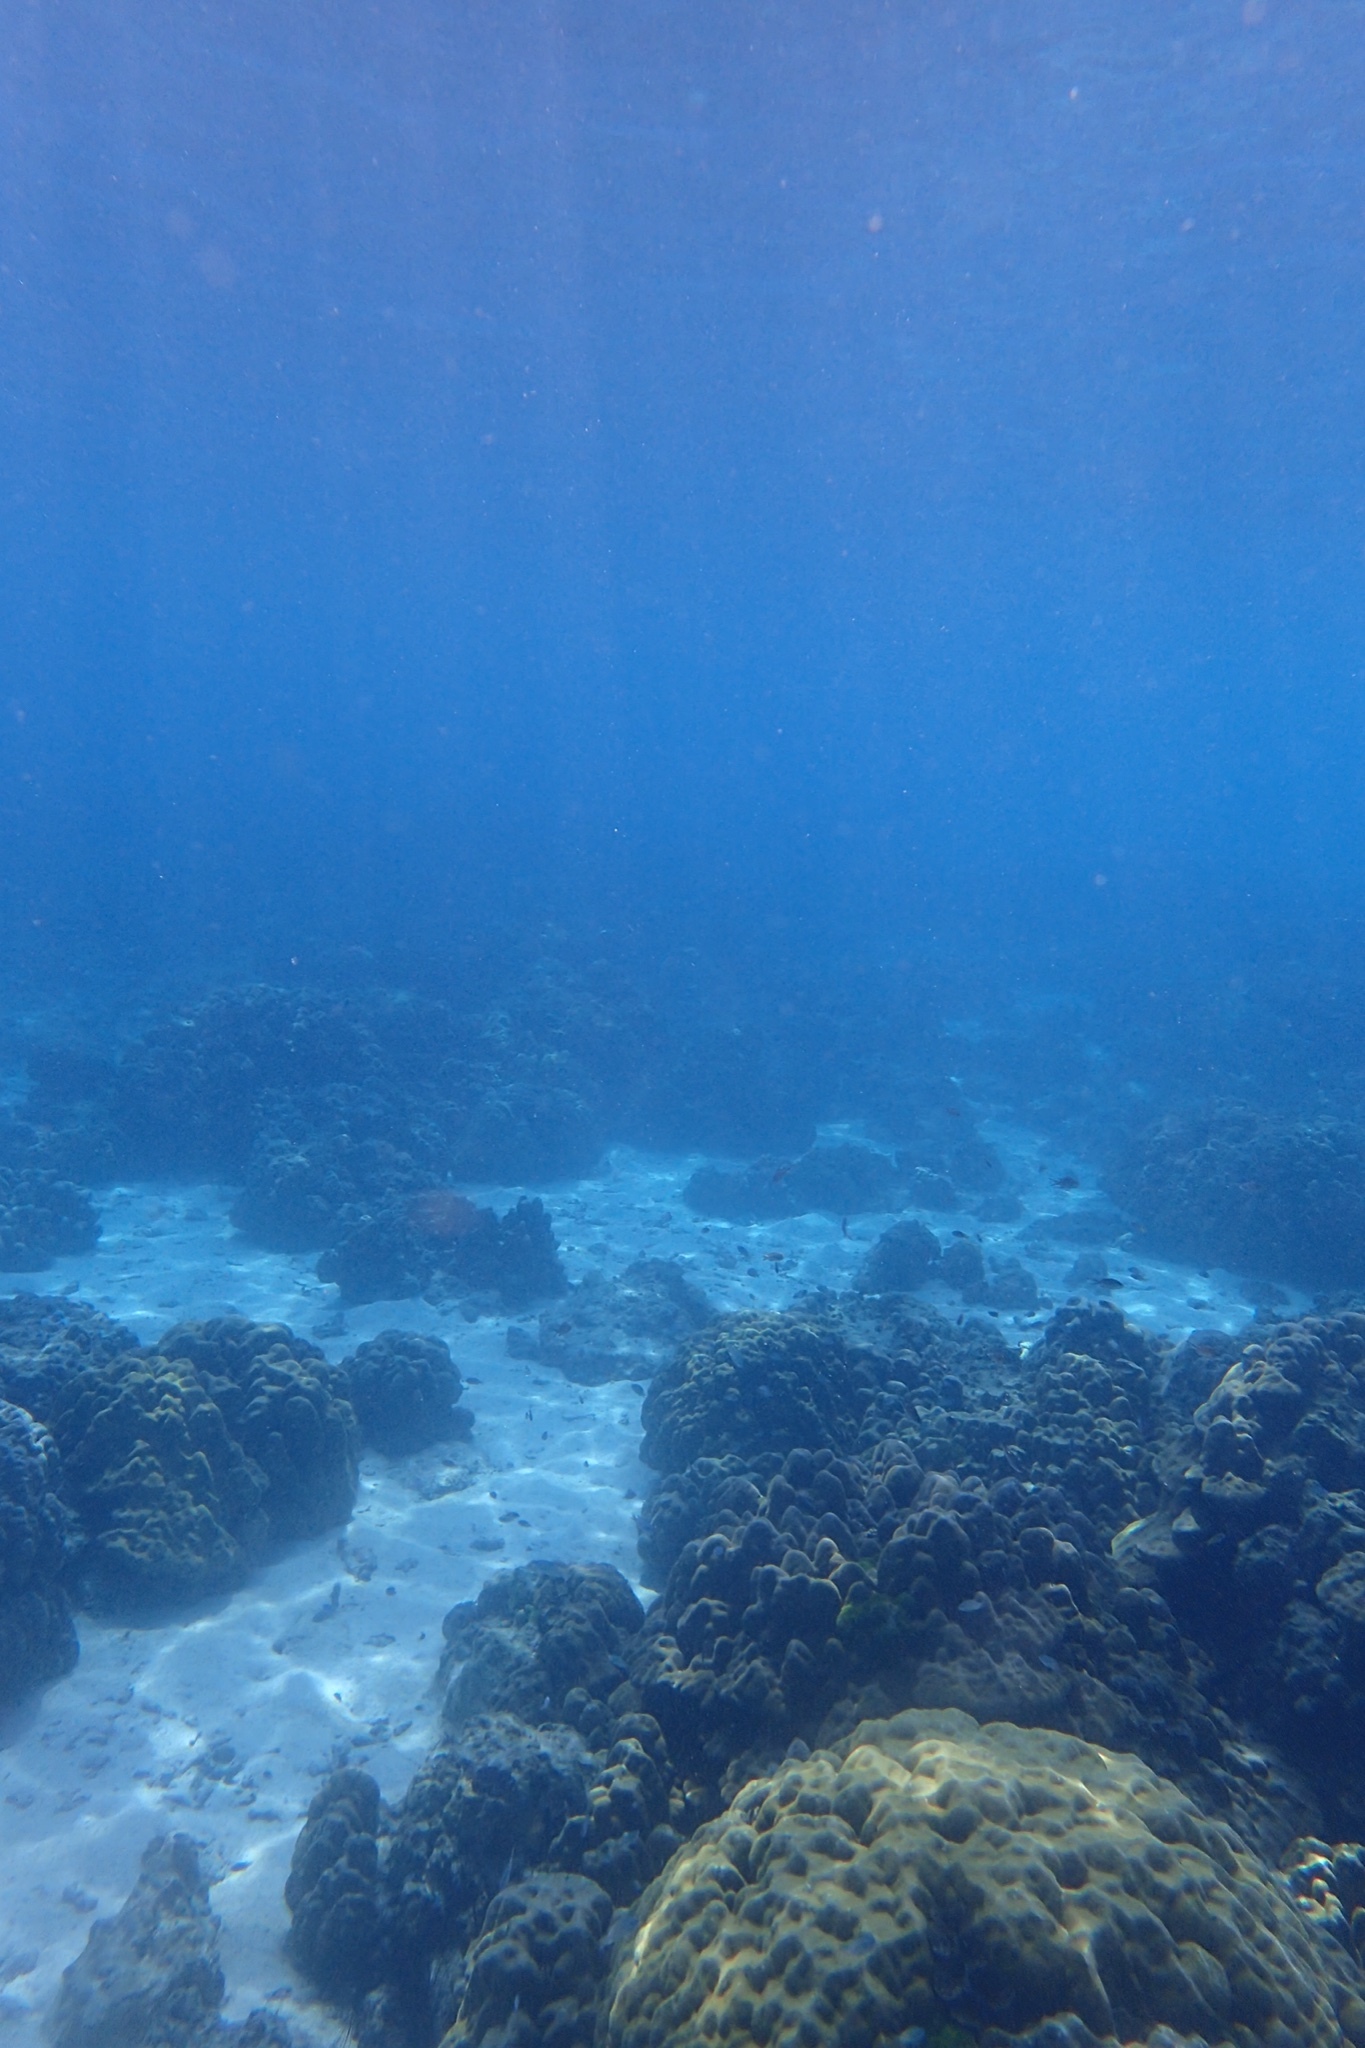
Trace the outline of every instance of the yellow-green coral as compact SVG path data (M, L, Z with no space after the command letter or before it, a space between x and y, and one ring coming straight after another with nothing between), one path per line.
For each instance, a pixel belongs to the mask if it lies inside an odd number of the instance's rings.
M85 1530L86 1548L80 1567L86 1598L116 1610L144 1602L192 1598L234 1587L244 1578L249 1548L265 1524L260 1505L266 1482L228 1432L221 1412L190 1362L136 1352L78 1375L57 1406L53 1427L61 1450L64 1474Z
M1365 2041L1365 2011L1349 1964L1306 1925L1283 1888L1228 1828L1206 1819L1180 1791L1131 1756L1109 1753L1071 1737L941 1710L864 1723L846 1743L748 1784L724 1816L700 1830L643 1897L639 1933L621 1950L608 1998L607 2048L720 2048L752 2041L766 2048L888 2048L911 2027L1020 2030L1073 2015L1102 2040L1139 2041L1160 2025L1240 2048L1334 2048Z

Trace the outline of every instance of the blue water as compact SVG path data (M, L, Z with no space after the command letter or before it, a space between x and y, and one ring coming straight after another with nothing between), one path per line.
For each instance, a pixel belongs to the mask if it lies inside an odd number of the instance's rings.
M1165 1008L1229 987L1270 1011L1358 983L1361 785L1363 10L1354 4L932 6L175 6L19 7L7 33L0 287L3 940L13 976L38 990L188 988L364 949L379 973L414 975L555 931L651 985L676 953L722 984L814 982L871 1019L912 986L932 1016L1004 1014L1024 996L1084 1002L1101 1039L1122 1039L1155 988Z

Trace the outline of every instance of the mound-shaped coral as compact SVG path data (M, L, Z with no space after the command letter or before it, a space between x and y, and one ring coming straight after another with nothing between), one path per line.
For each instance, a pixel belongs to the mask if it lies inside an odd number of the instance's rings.
M343 1213L343 1235L318 1263L318 1277L338 1284L343 1301L353 1304L423 1295L435 1301L461 1300L492 1312L514 1312L566 1293L569 1283L561 1265L550 1217L539 1199L522 1199L500 1218L490 1208L479 1208L449 1189L424 1189L371 1211Z
M394 1810L385 1805L371 1776L351 1769L334 1773L315 1798L295 1850L286 1896L293 1915L290 1950L315 1981L358 2012L362 2040L425 2044L452 2025L466 1977L463 1956L493 1898L514 1879L519 1900L491 1909L479 1955L488 1954L464 2022L478 2038L508 2023L501 2000L504 1964L516 1977L506 1997L527 2004L525 2028L537 2012L550 2048L558 2026L585 2027L599 1967L579 1942L582 1926L604 1930L611 1906L632 1904L697 1821L717 1811L714 1799L700 1806L676 1779L661 1729L632 1699L624 1657L642 1619L630 1587L612 1567L539 1565L496 1575L477 1602L455 1609L447 1620L448 1657L467 1660L445 1698L448 1737L423 1766ZM559 1920L559 1901L571 1905L563 1939L543 1916ZM504 1947L493 1955L493 1927L505 1927ZM547 1981L531 1983L539 1958L547 1964Z
M341 1373L285 1327L226 1317L204 1324L184 1323L167 1332L158 1349L92 1361L53 1388L48 1415L85 1540L78 1568L83 1596L96 1606L123 1612L199 1597L240 1585L251 1561L273 1543L316 1534L348 1519L357 1484L357 1429Z
M1365 1815L1365 1770L1360 1761L1365 1740L1365 1314L1349 1312L1274 1326L1232 1363L1195 1414L1193 1440L1161 1512L1124 1531L1117 1542L1126 1569L1159 1585L1189 1633L1210 1650L1219 1664L1219 1697L1236 1713L1279 1742L1311 1773L1340 1831L1358 1832Z
M642 1458L658 1471L675 1471L699 1456L721 1456L729 1452L852 1447L873 1385L866 1363L839 1324L814 1315L743 1313L723 1318L681 1346L675 1358L654 1377L644 1404Z
M265 1100L272 1090L291 1094L335 1083L361 1084L373 1075L383 1055L371 1006L346 996L257 984L219 990L175 1017L157 1023L124 1049L112 1076L107 1116L115 1136L120 1171L139 1174L206 1172L239 1178L246 1166Z
M221 1411L189 1361L134 1353L101 1369L83 1371L58 1397L51 1416L67 1484L84 1536L77 1574L81 1599L98 1609L123 1612L203 1597L243 1583L250 1555L265 1541L264 1476L253 1468L228 1430Z
M1338 2048L1365 2040L1363 1984L1347 1958L1316 1936L1271 1875L1229 1830L1204 1818L1185 1796L1137 1760L1046 1731L979 1723L962 1713L909 1713L860 1726L844 1744L748 1784L721 1818L701 1829L643 1898L639 1933L623 1948L609 1988L604 2037L610 2048L676 2048L752 2041L773 2048L837 2041L845 2048L889 2048L915 2028L1012 2038L1047 2025L1057 2040L1140 2041L1159 2026L1244 2048Z
M78 1647L63 1581L68 1559L69 1517L59 1495L59 1462L53 1438L23 1410L0 1399L0 1705L16 1701L28 1691L69 1671L77 1661Z
M454 1728L476 1714L497 1710L533 1721L562 1714L565 1697L573 1688L604 1701L626 1675L622 1655L644 1622L640 1604L621 1573L606 1564L573 1566L541 1561L495 1575L484 1585L476 1601L457 1604L443 1619L445 1646L440 1669L445 1719Z
M363 1439L387 1455L400 1456L469 1431L472 1417L455 1407L463 1391L461 1376L445 1341L415 1333L390 1330L363 1344L342 1363Z
M241 1316L226 1316L203 1323L181 1322L166 1333L157 1346L163 1357L190 1360L221 1411L229 1433L265 1481L264 1506L268 1540L281 1541L316 1535L347 1520L354 1505L357 1482L357 1430L344 1372L283 1324L256 1324Z
M24 1273L43 1270L57 1257L90 1250L98 1240L100 1225L88 1192L45 1168L0 1166L0 1273Z
M85 1304L68 1298L19 1293L0 1302L0 1397L14 1402L41 1420L47 1420L57 1391L85 1366L101 1365L140 1348L134 1333Z
M634 1261L615 1280L590 1272L565 1298L540 1315L534 1353L543 1364L554 1366L579 1385L651 1376L676 1345L712 1320L713 1306L674 1260L642 1259Z
M986 1331L911 1312L905 1299L865 1297L821 1312L841 1324L873 1391L852 1417L855 1451L746 1449L696 1460L668 1474L643 1508L639 1533L647 1580L664 1589L628 1659L639 1704L660 1723L676 1766L718 1789L770 1764L794 1738L817 1742L889 1707L958 1707L1135 1751L1237 1825L1269 1857L1321 1818L1277 1765L1242 1766L1236 1732L1207 1696L1208 1663L1184 1638L1155 1586L1126 1583L1109 1543L1160 1500L1163 1460L1179 1436L1160 1399L1162 1356L1113 1307L1066 1309L1025 1358Z
M877 1239L860 1268L854 1283L857 1288L867 1293L912 1292L926 1282L940 1259L942 1249L937 1236L920 1221L907 1219L892 1225Z
M1339 1943L1358 1964L1365 1963L1365 1846L1357 1842L1330 1845L1316 1838L1301 1838L1292 1844L1279 1865L1300 1908L1322 1933Z
M412 1157L413 1134L383 1115L381 1105L370 1101L366 1091L338 1084L302 1105L288 1099L261 1105L271 1119L256 1139L246 1165L244 1185L230 1213L234 1226L256 1243L281 1251L322 1251L336 1239L346 1213L365 1203L378 1205L421 1187L439 1168L437 1153L428 1147L426 1159Z
M1365 1129L1330 1117L1299 1120L1234 1102L1221 1102L1197 1114L1168 1116L1149 1129L1111 1178L1114 1193L1133 1212L1153 1249L1315 1289L1358 1287L1365 1282Z
M242 1230L279 1249L322 1249L336 1240L343 1209L374 1208L444 1177L529 1182L591 1169L602 1139L595 1099L604 1080L619 1085L623 1036L610 1008L578 996L560 980L553 997L526 982L525 963L507 959L499 972L506 1003L465 1011L393 986L358 988L352 964L339 983L327 989L249 985L226 988L159 1020L111 1061L53 1048L29 1054L31 1092L21 1117L0 1117L0 1157L5 1165L95 1178L202 1174L246 1183L233 1216ZM590 1069L605 1055L611 1064L596 1081Z
M629 1711L614 1714L606 1703L580 1692L571 1692L565 1699L564 1716L597 1749L596 1767L587 1788L585 1810L569 1817L552 1846L550 1860L556 1867L586 1875L603 1889L614 1905L629 1906L682 1842L675 1822L687 1822L689 1791L678 1783L662 1730L651 1715ZM693 1819L702 1818L693 1801Z
M426 2011L428 1967L439 1949L472 1938L492 1897L510 1877L542 1861L570 1813L582 1811L590 1760L580 1740L566 1727L536 1731L506 1715L471 1720L457 1740L428 1757L394 1812L383 1806L374 1779L354 1769L333 1773L315 1797L295 1847L285 1897L293 1917L288 1946L298 1963L329 1994L349 2003L385 1985L411 2016ZM412 2018L413 2032L424 2038L419 2020Z
M488 1908L482 1933L469 1954L467 1980L456 2025L445 2036L440 2048L538 2048L591 2048L597 2015L597 1992L608 1962L604 1940L611 1917L611 1901L599 1887L581 1876L556 1874L529 1878L497 1895Z

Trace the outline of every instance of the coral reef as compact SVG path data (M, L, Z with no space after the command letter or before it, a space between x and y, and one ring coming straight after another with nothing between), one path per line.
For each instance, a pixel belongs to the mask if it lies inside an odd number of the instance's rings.
M1151 1249L1313 1289L1342 1289L1365 1285L1365 1129L1337 1118L1296 1119L1225 1100L1200 1113L1166 1116L1145 1132L1109 1178L1115 1196L1132 1211Z
M12 1704L34 1688L68 1672L77 1662L78 1646L64 1582L71 1532L68 1514L60 1496L59 1460L53 1438L27 1412L0 1398L0 1705Z
M92 1250L100 1234L99 1220L88 1192L42 1166L0 1166L0 1273L26 1273L46 1269L56 1257Z
M342 1374L285 1327L226 1317L204 1324L184 1323L167 1332L156 1351L93 1358L53 1388L45 1415L61 1452L64 1480L84 1534L77 1579L83 1600L100 1609L127 1613L206 1596L241 1584L251 1561L279 1542L319 1533L349 1518L357 1483L357 1430Z
M915 1285L930 1277L957 1292L964 1304L1008 1311L1031 1311L1039 1306L1040 1298L1035 1276L1016 1257L992 1258L988 1266L979 1243L956 1231L951 1242L941 1249L941 1255L925 1263L923 1274ZM873 1250L858 1284L867 1292L889 1292L896 1270L913 1271L927 1249L921 1241L907 1240L898 1245L889 1231ZM870 1271L878 1284L869 1286L867 1275ZM893 1228L903 1230L921 1227L902 1225Z
M881 1212L900 1207L906 1196L905 1179L889 1156L868 1146L844 1143L816 1145L794 1162L764 1157L738 1172L706 1165L691 1175L682 1198L696 1213L736 1223L750 1223L783 1219L818 1210L834 1216Z
M343 1208L378 1204L444 1177L509 1180L547 1178L591 1169L600 1146L597 1103L603 1084L592 1071L618 1043L611 1017L561 987L561 1014L531 985L516 991L521 1006L459 1012L446 1003L387 989L301 989L249 984L219 991L150 1027L112 1062L34 1051L28 1121L12 1118L5 1162L109 1176L209 1175L245 1183L235 1216L241 1229L278 1249L322 1249L334 1240Z
M1230 1365L1193 1416L1194 1434L1162 1509L1125 1533L1121 1546L1126 1569L1161 1589L1187 1630L1211 1651L1218 1663L1217 1695L1231 1711L1282 1745L1311 1775L1337 1826L1358 1832L1365 1819L1365 1770L1360 1762L1365 1731L1365 1315L1349 1312L1273 1326Z
M189 1361L137 1354L79 1374L56 1398L50 1421L61 1451L65 1481L84 1536L77 1567L77 1587L82 1603L100 1611L132 1614L229 1590L245 1581L250 1556L265 1542L264 1481L229 1433L221 1411Z
M565 1727L534 1730L508 1715L471 1718L455 1740L431 1753L394 1811L385 1808L373 1778L354 1769L333 1773L314 1798L295 1849L285 1895L292 1917L288 1947L301 1968L333 1998L352 2005L372 1994L397 2005L419 2037L425 2030L431 1962L443 1949L468 1947L492 1898L510 1877L543 1862L570 1813L583 1811L591 1760L579 1737Z
M165 1358L190 1360L222 1413L228 1432L265 1481L266 1541L279 1542L319 1534L346 1521L354 1505L357 1482L357 1429L343 1370L330 1365L321 1352L281 1324L258 1325L240 1316L225 1316L205 1323L183 1322L165 1333L157 1347Z
M783 1315L731 1317L685 1340L647 1397L647 1443L663 1476L640 1513L641 1558L660 1595L646 1615L618 1572L540 1563L501 1573L447 1617L441 1673L447 1739L392 1813L362 1774L338 1773L316 1798L290 1877L294 1954L352 2012L364 2043L586 2043L686 2037L826 2038L981 2048L1096 2048L1117 2038L1152 2048L1365 2041L1352 1915L1365 1906L1350 1849L1323 1847L1313 1800L1270 1751L1257 1754L1217 1702L1214 1667L1131 1556L1134 1530L1156 1525L1191 1427L1187 1405L1225 1358L1218 1344L1166 1352L1107 1305L1070 1304L1023 1356L986 1324L951 1325L897 1293L815 1297ZM1322 1596L1348 1607L1356 1591L1345 1570ZM1268 1872L1292 1842L1286 1879Z
M566 1293L569 1283L561 1265L549 1216L540 1200L523 1198L500 1218L490 1209L464 1205L471 1215L447 1202L422 1201L420 1194L376 1212L349 1220L349 1211L343 1214L344 1235L318 1263L319 1278L336 1282L347 1304L424 1295L440 1304L456 1299L489 1312L517 1313L531 1305Z
M47 2034L53 2048L304 2048L298 2036L278 2016L259 2010L240 2023L226 2023L219 2014L227 1991L218 1950L219 1922L211 1909L195 1843L185 1834L156 1838L144 1852L136 1885L115 1916L94 1921L83 1953L65 1971Z
M609 1961L604 1938L611 1920L612 1902L599 1887L581 1876L558 1874L530 1878L499 1893L489 1905L481 1934L469 1955L467 1980L456 2023L443 2038L441 2048L592 2048L597 2015L598 1991Z
M1365 1847L1356 1842L1331 1845L1314 1838L1300 1838L1282 1856L1280 1867L1302 1912L1323 1933L1338 1943L1357 1964L1365 1964Z
M257 1135L245 1165L244 1184L230 1215L235 1226L254 1242L281 1251L323 1251L338 1238L347 1217L363 1207L398 1200L428 1184L441 1169L441 1154L433 1144L426 1144L368 1090L336 1084L301 1103L286 1097L266 1097L260 1109L266 1126Z
M386 1007L333 994L250 984L215 992L176 1017L157 1024L125 1048L110 1077L106 1119L114 1134L120 1172L145 1176L199 1172L241 1179L270 1097L292 1097L339 1083L360 1086L372 1081L383 1057Z
M330 1995L362 2013L374 2037L422 2041L453 2023L464 1974L458 1960L478 1931L524 1909L540 1916L549 1895L572 1902L574 1926L637 1898L703 1813L676 1778L659 1726L633 1701L625 1657L641 1626L641 1609L623 1578L610 1568L539 1564L494 1576L478 1598L447 1616L444 1715L449 1733L390 1812L371 1777L352 1770L334 1773L316 1796L296 1848L286 1896L293 1916L290 1946L298 1962ZM481 2032L496 2024L498 1959L490 1955L465 2024ZM539 1867L540 1876L518 1906L505 1905L483 1922L495 1894ZM556 1937L540 1920L506 1939L554 1954ZM576 1972L584 1957L570 1928L569 1940ZM549 1985L535 1999L554 2004Z
M811 1316L744 1313L725 1317L681 1346L675 1358L653 1378L643 1409L645 1462L660 1470L673 1470L698 1457L742 1451L851 1444L871 1388L866 1367L840 1327L817 1313Z
M82 1368L107 1365L113 1359L140 1350L134 1333L85 1304L72 1299L19 1293L0 1301L0 1397L20 1405L42 1421L47 1419L58 1390Z
M525 1349L576 1383L587 1385L649 1377L685 1337L704 1327L715 1314L710 1303L674 1260L642 1259L631 1263L615 1281L592 1273L568 1292L568 1297L540 1315L536 1342Z
M398 1457L452 1437L467 1435L473 1423L469 1413L457 1408L464 1386L448 1347L441 1339L390 1329L361 1345L343 1361L341 1370L347 1375L350 1397L364 1442L389 1455Z
M643 1611L625 1579L611 1566L538 1562L494 1575L473 1602L460 1603L448 1612L443 1623L444 1647L439 1674L445 1721L455 1729L473 1715L496 1710L534 1722L562 1718L565 1697L572 1688L606 1700L625 1676L624 1651L643 1625Z
M940 1260L942 1248L936 1235L918 1220L903 1220L889 1227L877 1240L860 1267L854 1284L858 1290L873 1294L915 1291L929 1279Z
M963 1707L1134 1749L1275 1856L1313 1810L1283 1771L1243 1769L1235 1730L1204 1693L1208 1668L1154 1584L1129 1584L1110 1542L1162 1500L1162 1452L1179 1434L1160 1397L1164 1357L1111 1306L1064 1309L1025 1359L979 1328L958 1331L892 1296L753 1320L769 1348L795 1343L813 1378L824 1360L841 1398L828 1417L812 1408L808 1440L783 1453L780 1433L753 1431L706 1350L698 1384L719 1398L686 1402L687 1433L647 1433L646 1448L665 1472L640 1517L645 1575L663 1590L629 1659L638 1704L660 1724L677 1767L716 1787L772 1762L791 1740L820 1740L866 1703ZM670 1394L693 1386L686 1364L694 1344L653 1385Z
M980 1724L963 1713L910 1713L860 1726L841 1745L753 1781L677 1855L642 1902L639 1933L623 1947L607 1993L604 2041L612 2048L691 2048L691 2044L757 2041L778 2048L821 2040L883 2048L921 2027L931 2039L956 2026L971 2040L1052 2028L1055 2040L1140 2041L1161 2026L1214 2041L1330 2048L1365 2041L1365 1982L1340 1951L1321 1938L1245 1845L1140 1762L1046 1730Z

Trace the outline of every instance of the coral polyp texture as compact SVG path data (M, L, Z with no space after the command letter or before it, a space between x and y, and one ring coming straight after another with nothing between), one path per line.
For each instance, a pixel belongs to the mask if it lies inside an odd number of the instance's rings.
M83 1542L74 1571L83 1603L108 1612L131 1613L227 1591L243 1583L251 1563L280 1543L320 1534L348 1519L356 1496L358 1431L343 1372L286 1327L229 1316L202 1323L183 1322L167 1332L155 1350L107 1355L101 1332L82 1352L56 1342L49 1369L7 1370L6 1385L20 1386L58 1445L65 1494L75 1512Z
M1159 2029L1239 2048L1335 2048L1365 2041L1365 2003L1354 1965L1297 1910L1287 1890L1226 1826L1208 1820L1175 1788L1136 1759L1045 1730L979 1723L958 1711L910 1712L860 1725L845 1742L748 1783L721 1817L701 1828L642 1898L638 1932L620 1948L604 2011L606 2048L686 2048L757 2043L759 2048L887 2048L910 2039L1079 2043L1147 2040Z
M388 1330L358 1347L345 1362L351 1399L364 1441L388 1455L400 1456L469 1431L472 1421L467 1411L457 1411L463 1380L444 1341L417 1333Z
M675 1358L653 1380L641 1414L645 1432L641 1457L657 1469L673 1469L701 1456L722 1456L731 1451L823 1446L851 1447L872 1387L866 1361L835 1323L821 1318L740 1313L725 1317L680 1346Z
M63 1579L68 1561L70 1522L60 1494L60 1464L54 1440L28 1413L0 1398L0 1705L9 1705L31 1687L65 1674L77 1662L77 1642Z

